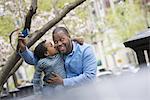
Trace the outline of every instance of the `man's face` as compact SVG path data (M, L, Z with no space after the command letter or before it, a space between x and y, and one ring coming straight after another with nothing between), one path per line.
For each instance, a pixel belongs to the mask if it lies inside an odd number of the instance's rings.
M66 34L62 31L61 30L59 31L58 32L53 34L53 38L54 44L56 48L59 52L63 54L67 54L71 52L72 48L72 45L71 40L69 36L66 35L68 34Z

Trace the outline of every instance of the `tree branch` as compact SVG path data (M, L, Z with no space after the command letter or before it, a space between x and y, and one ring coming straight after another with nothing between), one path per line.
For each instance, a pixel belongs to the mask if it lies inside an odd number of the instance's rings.
M15 51L9 58L7 62L6 61L6 65L2 68L0 75L0 93L3 85L7 80L15 71L16 70L18 69L22 62L23 61L19 61L20 59L20 57ZM33 16L36 12L37 6L37 0L32 0L31 7L30 5L30 10L28 12L26 17L24 29L28 28L30 31L31 24L31 20ZM10 39L10 43L11 41L11 36L13 33L9 35ZM15 65L15 69L14 67Z
M65 7L64 8L58 15L59 16L57 16L52 20L50 21L46 24L39 30L34 33L30 40L32 40L26 45L29 47L30 47L38 40L51 28L65 17L66 15L67 14L72 10L87 0L77 0L74 2L69 4Z
M36 12L37 8L37 0L32 0L32 1L29 12L28 12L25 20L25 24L24 29L28 28L30 31L31 25L31 21L33 20L31 20L33 16Z

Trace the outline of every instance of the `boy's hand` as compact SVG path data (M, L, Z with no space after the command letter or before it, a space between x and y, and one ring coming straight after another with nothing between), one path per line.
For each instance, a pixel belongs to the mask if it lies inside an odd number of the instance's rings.
M25 49L26 45L26 39L21 36L21 34L19 34L18 39L18 49L21 50L22 53Z
M84 41L84 38L82 37L76 37L72 39L74 40L72 41L75 41L81 45L83 45Z

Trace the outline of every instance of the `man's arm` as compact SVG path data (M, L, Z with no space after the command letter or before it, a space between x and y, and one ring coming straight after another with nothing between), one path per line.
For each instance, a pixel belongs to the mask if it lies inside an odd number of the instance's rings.
M83 74L79 74L81 75L75 77L69 78L64 79L59 76L60 75L55 74L53 75L54 77L47 81L51 84L62 84L67 87L70 87L82 85L82 84L87 83L93 81L96 77L96 68L97 70L96 58L91 47L88 47L84 52L82 60L83 62Z
M83 74L81 74L78 76L70 78L63 79L63 82L64 86L70 86L68 87L72 86L70 87L74 86L77 86L88 82L93 81L96 77L96 68L97 70L96 58L93 52L92 47L88 47L84 52L83 57Z

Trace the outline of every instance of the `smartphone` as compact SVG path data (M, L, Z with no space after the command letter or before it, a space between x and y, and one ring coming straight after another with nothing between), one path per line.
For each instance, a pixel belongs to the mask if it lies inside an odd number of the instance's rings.
M22 37L24 37L24 38L29 35L29 29L27 28L23 30L22 33Z

